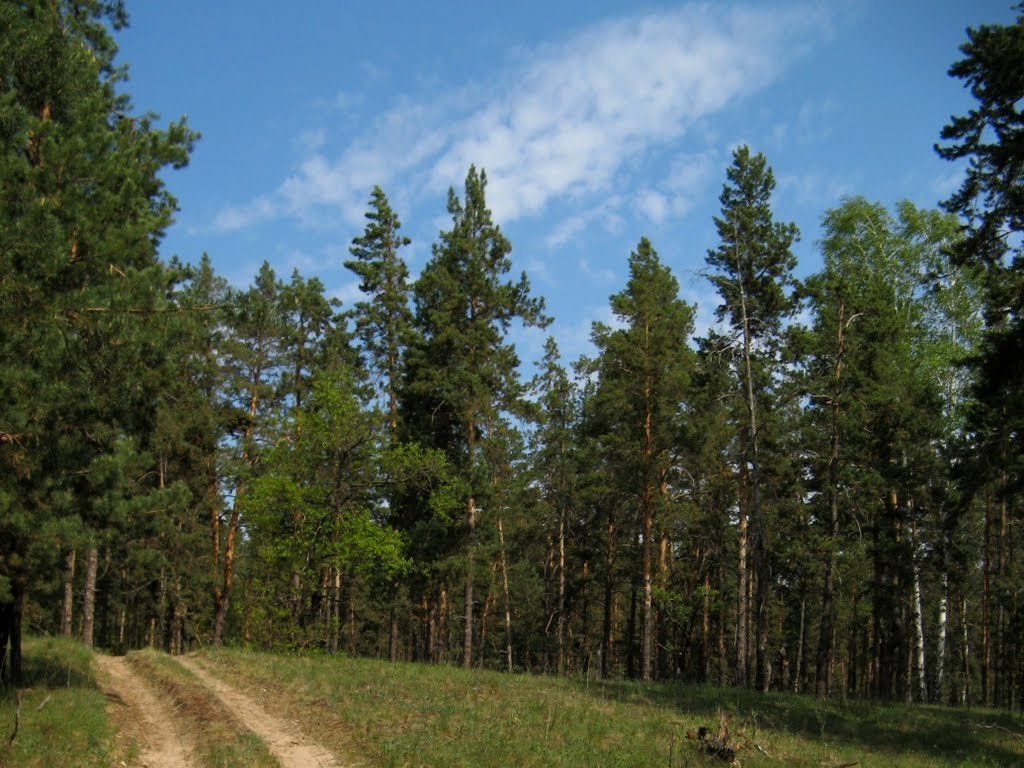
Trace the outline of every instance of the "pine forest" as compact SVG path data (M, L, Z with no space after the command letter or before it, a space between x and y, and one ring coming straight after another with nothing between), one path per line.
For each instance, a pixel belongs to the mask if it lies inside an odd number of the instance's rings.
M713 329L697 336L695 312L654 243L638 231L625 280L608 299L611 322L592 325L589 355L566 361L550 337L539 360L520 359L512 330L549 327L548 307L526 275L513 273L512 244L489 209L487 169L471 165L449 197L443 225L418 276L410 276L400 215L380 186L366 190L365 227L343 246L364 298L342 306L313 276L277 273L266 261L248 286L231 285L205 255L190 262L161 255L161 239L175 216L174 171L186 165L199 134L188 124L134 113L114 38L127 19L121 2L33 0L0 5L0 510L0 677L18 683L25 635L64 635L113 652L150 646L176 655L207 644L326 653L554 675L682 681L839 697L1022 709L1024 700L1024 22L971 28L948 74L971 92L975 107L935 128L935 152L967 167L961 187L931 210L905 202L889 207L852 194L821 214L820 271L800 279L793 250L801 231L772 211L777 179L768 157L739 145L721 176L716 247L696 256L718 301Z

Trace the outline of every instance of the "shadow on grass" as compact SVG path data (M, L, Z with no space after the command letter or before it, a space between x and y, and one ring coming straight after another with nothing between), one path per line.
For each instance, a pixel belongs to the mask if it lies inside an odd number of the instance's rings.
M735 726L749 729L785 731L806 740L848 744L865 750L927 755L948 760L960 757L1000 765L1024 765L1024 744L1019 719L1007 713L990 710L969 710L927 705L905 705L888 702L817 700L809 696L775 692L764 694L742 689L668 683L644 684L628 681L577 681L570 684L591 696L634 704L674 709L693 723L695 731L699 725L717 727L719 709L729 713Z
M92 653L78 642L52 639L27 639L23 648L22 670L22 680L18 688L44 688L51 689L80 688L93 689L98 688L90 665ZM4 682L0 687L0 698L13 699L15 695L15 688Z

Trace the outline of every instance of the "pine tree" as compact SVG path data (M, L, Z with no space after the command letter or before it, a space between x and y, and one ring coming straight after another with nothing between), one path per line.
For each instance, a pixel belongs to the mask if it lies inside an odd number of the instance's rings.
M1020 650L1020 633L1008 629L1021 624L1019 601L1003 599L990 617L993 590L1019 591L1019 574L1011 575L1013 563L1002 554L1015 548L1015 531L1019 529L1020 491L1024 476L1024 361L1024 171L1024 4L1019 4L1016 23L1005 25L985 25L967 30L967 40L960 48L965 57L953 64L948 74L963 81L977 103L966 115L954 116L942 130L938 152L945 160L969 160L962 187L943 204L946 210L961 217L964 237L953 253L958 264L975 268L983 275L985 332L982 344L970 360L975 376L970 428L975 442L968 480L983 476L987 482L972 489L984 497L983 652L983 694L1001 705L1011 705L1013 685L1019 685L1005 660ZM992 652L992 630L998 654ZM992 670L993 655L1000 661Z
M679 434L679 419L694 361L693 353L686 342L693 326L693 308L678 298L678 284L668 267L662 265L650 242L643 237L629 259L630 278L625 289L611 297L612 310L625 327L619 330L596 325L592 337L599 352L598 368L603 408L607 409L609 428L621 436L621 493L637 500L640 521L642 602L641 635L641 678L652 679L654 658L653 564L656 516L666 510L674 444Z
M707 263L713 270L710 279L724 302L718 309L718 318L727 320L739 349L737 378L747 410L742 438L744 446L744 469L749 481L750 549L757 578L755 602L756 646L755 688L765 690L770 681L767 641L771 577L766 540L766 516L762 504L762 436L759 432L770 384L781 369L778 358L784 322L793 315L797 306L793 295L795 259L790 248L799 235L795 225L774 222L771 210L771 197L776 182L763 154L751 155L746 145L736 149L720 199L723 215L714 219L721 242L717 249L708 252Z
M511 245L493 221L485 200L486 174L471 166L466 178L463 201L449 189L448 211L452 218L452 228L441 233L430 260L414 287L416 326L422 337L410 351L408 396L417 403L418 422L411 427L425 437L423 443L444 449L464 484L465 577L463 666L472 665L477 499L488 483L481 456L481 443L489 438L506 413L521 411L524 388L518 376L518 356L506 338L513 320L529 325L547 325L542 299L532 298L525 273L515 283L503 280L511 268Z
M108 26L119 29L126 21L121 3L72 2L55 4L36 2L0 7L0 56L4 94L0 101L0 227L4 239L0 257L0 359L4 360L0 391L6 412L0 424L0 461L6 468L0 491L0 613L1 665L14 680L20 676L20 618L27 592L40 568L49 568L56 553L38 535L71 524L96 503L82 479L99 456L108 453L146 419L145 391L131 386L112 388L110 382L129 382L158 351L145 319L162 310L166 276L156 257L156 246L176 207L159 174L164 167L185 165L194 136L183 121L155 129L152 117L133 118L128 98L117 91L125 73L114 65L116 48ZM10 665L5 664L7 643L11 649Z
M271 441L275 420L280 418L282 345L285 329L285 311L281 300L282 286L268 263L264 262L251 288L230 295L226 312L227 334L222 355L225 369L224 404L232 415L230 429L233 440L227 473L232 499L225 535L222 579L216 576L213 590L214 616L211 642L221 646L225 636L231 596L234 584L235 563L244 497L252 480L257 476L259 452ZM219 516L215 521L214 539L219 540Z
M380 187L375 186L371 193L370 210L365 214L367 224L363 235L353 239L350 249L353 259L346 261L345 266L361 277L360 290L369 297L367 301L358 302L354 309L356 333L369 360L370 369L378 379L387 405L387 412L392 434L397 430L398 414L398 393L401 377L401 360L413 334L413 320L410 304L411 291L408 281L408 269L398 250L412 242L409 238L399 234L400 222Z
M539 408L537 428L533 436L533 459L537 478L541 487L542 503L551 516L550 526L557 532L552 537L552 548L557 550L555 570L557 574L556 604L551 610L557 615L556 630L557 654L555 668L559 675L565 674L567 663L568 601L567 594L569 557L567 547L575 502L575 489L578 472L574 430L579 419L577 396L573 383L560 363L558 345L550 336L545 342L544 355L532 386Z

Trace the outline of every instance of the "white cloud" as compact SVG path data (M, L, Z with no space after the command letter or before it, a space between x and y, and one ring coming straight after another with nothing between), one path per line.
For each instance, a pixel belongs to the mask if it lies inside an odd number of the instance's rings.
M837 203L843 196L852 193L851 183L828 176L819 171L811 171L801 175L785 175L778 178L778 187L781 192L790 194L795 201L801 204L810 204L831 206Z
M212 230L219 232L230 232L240 230L258 222L276 218L279 212L278 206L268 196L260 196L241 206L228 206L219 211L212 224Z
M615 274L612 270L605 268L596 268L592 266L589 260L585 258L581 258L577 264L581 272L593 281L604 284L608 284L614 282L616 278Z
M940 176L933 181L932 189L939 199L945 200L958 190L963 182L964 176L964 168L958 168L953 171L945 175Z
M326 131L321 128L319 129L312 129L301 132L295 139L295 146L302 152L306 154L314 153L320 150L326 144Z
M216 217L215 228L226 230L284 214L308 225L341 219L360 224L367 190L374 184L405 186L417 197L460 183L470 162L488 170L488 200L497 220L505 222L538 212L554 200L607 194L619 171L650 148L669 145L691 129L701 131L708 118L741 97L767 85L813 41L818 41L829 20L821 6L762 9L706 4L604 22L588 28L558 44L527 51L516 66L493 82L468 82L414 98L406 96L363 128L363 133L334 155L316 147L275 192L243 205L227 207ZM653 218L676 210L686 202L672 202L664 189L637 203ZM577 223L569 222L549 239L570 236Z
M622 204L622 199L620 195L614 195L581 212L568 217L559 223L554 230L545 237L545 245L552 250L558 248L573 239L591 225L598 225L607 234L617 234L622 231L623 221L619 211Z
M686 214L703 192L715 169L715 164L711 155L706 153L688 155L679 155L673 161L668 175L656 188L642 191L636 201L636 206L652 223L659 224L670 216L679 218Z
M660 223L665 219L669 211L669 202L665 195L655 190L645 190L639 196L637 202L637 206L653 223Z

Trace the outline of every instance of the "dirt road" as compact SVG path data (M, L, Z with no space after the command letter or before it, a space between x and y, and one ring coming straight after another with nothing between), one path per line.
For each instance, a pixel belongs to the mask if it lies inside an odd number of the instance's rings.
M284 768L341 768L330 752L325 748L303 735L297 727L271 715L245 694L215 677L190 657L177 657L176 660L194 673L206 687L213 691L231 713L247 727L258 735Z
M136 765L142 768L191 768L194 764L190 758L191 746L187 734L176 729L175 724L179 719L158 692L130 667L123 657L96 655L99 672L98 681L108 700L108 711L112 720L118 727L124 739L138 745L140 752Z

